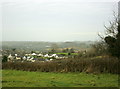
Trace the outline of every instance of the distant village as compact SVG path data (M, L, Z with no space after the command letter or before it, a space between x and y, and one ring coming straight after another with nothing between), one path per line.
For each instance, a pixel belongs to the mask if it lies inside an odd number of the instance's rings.
M64 59L69 57L64 55L58 54L46 54L38 53L40 54L33 53L29 53L31 54L26 54L23 56L18 55L20 54L8 54L10 55L6 58L8 58L8 62L14 62L18 61L25 62L40 62L51 61L59 59Z
M76 57L79 53L82 53L83 55L87 52L86 50L82 51L77 51L72 48L66 48L61 51L61 52L57 50L57 51L53 49L52 49L48 52L35 51L31 51L27 52L19 50L14 49L8 50L0 50L1 53L5 55L1 55L2 61L9 62L48 62L56 60L66 59L68 58L72 58Z

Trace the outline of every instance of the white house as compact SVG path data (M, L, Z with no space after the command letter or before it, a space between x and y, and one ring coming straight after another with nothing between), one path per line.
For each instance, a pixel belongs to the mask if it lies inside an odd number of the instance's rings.
M19 55L15 54L16 57Z
M8 56L8 61L12 61L14 58L11 54Z
M16 60L21 60L21 57L16 57Z
M39 54L36 56L43 57L43 54Z
M37 54L36 53L32 53L32 56L36 56Z
M24 56L23 59L24 60L28 59Z
M49 57L49 55L47 54L45 55L43 56L45 57Z

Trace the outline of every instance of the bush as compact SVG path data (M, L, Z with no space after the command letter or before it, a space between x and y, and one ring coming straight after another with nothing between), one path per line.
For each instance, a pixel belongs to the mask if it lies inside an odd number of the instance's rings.
M2 58L2 62L7 62L7 60L8 60L6 55L5 54Z

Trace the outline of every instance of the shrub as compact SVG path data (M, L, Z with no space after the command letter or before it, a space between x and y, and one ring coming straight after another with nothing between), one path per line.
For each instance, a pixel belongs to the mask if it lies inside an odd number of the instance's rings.
M7 56L5 54L2 58L2 62L7 62Z

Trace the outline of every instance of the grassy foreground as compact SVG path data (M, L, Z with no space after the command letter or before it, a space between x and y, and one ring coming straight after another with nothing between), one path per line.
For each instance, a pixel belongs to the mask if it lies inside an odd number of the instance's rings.
M5 87L118 87L118 75L114 74L100 74L94 75L94 74L78 73L60 73L44 72L29 72L25 71L9 70L2 70L2 86Z

